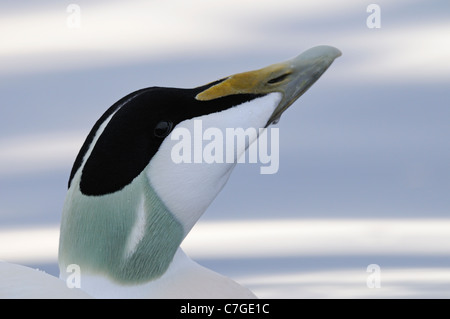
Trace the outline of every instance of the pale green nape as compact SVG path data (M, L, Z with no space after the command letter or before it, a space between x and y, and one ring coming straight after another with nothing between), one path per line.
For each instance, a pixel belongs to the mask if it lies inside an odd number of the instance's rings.
M133 284L147 282L158 278L166 271L185 235L182 224L177 220L160 199L151 186L144 171L123 189L115 193L101 196L86 196L81 194L79 187L81 168L73 178L72 185L67 194L62 217L59 253L59 264L62 272L68 264L76 264L80 266L81 270L93 274L102 274L121 284ZM145 215L144 234L130 255L126 253L128 239L137 220L139 207L144 207Z

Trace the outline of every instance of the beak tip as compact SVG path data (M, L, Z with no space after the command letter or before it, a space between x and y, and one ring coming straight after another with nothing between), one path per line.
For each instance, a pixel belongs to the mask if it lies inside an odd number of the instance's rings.
M299 57L306 58L323 57L327 57L333 60L341 56L342 52L338 49L332 46L325 45L321 45L309 49L302 53Z

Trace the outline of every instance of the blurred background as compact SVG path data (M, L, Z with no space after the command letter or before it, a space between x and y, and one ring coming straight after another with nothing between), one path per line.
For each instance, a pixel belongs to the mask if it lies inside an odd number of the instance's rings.
M0 259L41 269L58 276L57 253L60 217L72 163L91 127L106 109L123 96L138 89L151 86L195 87L231 74L255 69L291 58L313 46L325 44L339 48L343 53L317 83L285 113L277 125L280 131L280 169L275 175L259 175L259 164L239 164L226 186L182 244L186 252L199 263L236 280L264 298L450 298L450 2L443 0L375 1L346 0L342 1L252 0L209 1L205 0L57 1L35 2L1 1L0 10Z

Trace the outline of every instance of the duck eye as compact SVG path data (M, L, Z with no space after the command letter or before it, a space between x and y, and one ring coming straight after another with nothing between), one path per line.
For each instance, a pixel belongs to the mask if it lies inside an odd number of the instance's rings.
M174 124L170 121L163 120L159 122L158 122L155 127L154 130L154 135L159 138L164 138L168 135L169 135L172 129L173 125Z
M268 84L273 84L281 82L286 79L289 75L291 73L286 73L282 75L272 79L268 81Z

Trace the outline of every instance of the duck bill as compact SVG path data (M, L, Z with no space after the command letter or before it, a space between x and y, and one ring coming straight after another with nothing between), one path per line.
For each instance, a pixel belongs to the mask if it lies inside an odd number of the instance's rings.
M217 84L198 94L195 99L204 101L214 99L233 94L257 94L262 95L277 92L282 93L282 99L267 122L266 126L278 121L282 113L313 85L341 53L338 49L330 46L318 46L307 50L291 60L271 65L262 69L236 74L228 77Z

